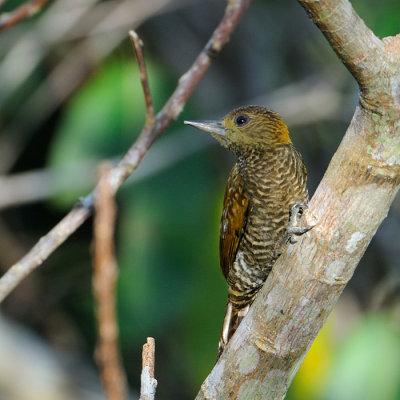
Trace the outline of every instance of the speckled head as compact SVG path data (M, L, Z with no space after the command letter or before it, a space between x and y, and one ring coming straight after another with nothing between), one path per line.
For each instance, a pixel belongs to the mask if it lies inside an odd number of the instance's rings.
M185 121L185 123L208 132L224 146L227 147L235 153L241 153L251 149L266 150L284 144L291 143L287 127L279 115L275 112L264 107L258 106L245 106L236 109L227 114L221 121Z

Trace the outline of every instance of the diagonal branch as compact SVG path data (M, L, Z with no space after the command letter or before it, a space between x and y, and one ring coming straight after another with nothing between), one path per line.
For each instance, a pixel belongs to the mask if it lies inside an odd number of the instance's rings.
M49 0L32 0L27 2L11 12L5 13L0 14L0 31L4 30L16 24L22 20L31 16L37 13Z
M153 143L181 113L185 103L211 64L212 60L220 51L225 44L250 5L252 0L229 0L223 17L204 49L200 53L191 67L179 80L178 86L162 109L157 115L152 125L145 126L138 138L122 159L113 169L110 174L110 183L114 194L126 179L139 164ZM0 280L0 302L30 273L36 268L88 218L91 212L96 189L79 202L49 233L42 237L36 245L20 260L9 269Z

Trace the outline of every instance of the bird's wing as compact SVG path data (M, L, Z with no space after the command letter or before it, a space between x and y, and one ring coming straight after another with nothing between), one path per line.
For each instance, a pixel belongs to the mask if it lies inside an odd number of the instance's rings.
M238 249L239 243L244 231L247 222L248 200L244 192L244 188L243 179L239 172L237 164L235 164L230 174L225 191L222 215L220 226L220 265L223 273L226 278L233 263Z

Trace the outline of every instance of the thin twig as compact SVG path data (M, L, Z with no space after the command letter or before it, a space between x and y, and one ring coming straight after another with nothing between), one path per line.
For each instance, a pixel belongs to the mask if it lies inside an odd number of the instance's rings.
M231 34L250 5L252 0L229 0L223 17L208 43L198 56L192 66L180 79L177 87L165 105L157 115L152 126L145 126L138 138L119 163L113 169L110 174L110 182L114 194L122 184L139 164L153 143L180 114L185 103L211 64L212 58L216 56L229 39ZM88 218L91 212L96 189L84 198L68 213L64 219L47 234L20 260L9 269L0 280L0 302L30 273L36 268Z
M116 207L108 179L108 175L111 170L110 164L102 164L99 169L98 197L95 206L94 233L93 282L94 297L97 304L96 312L98 327L98 344L96 350L96 359L101 375L103 386L109 400L122 400L126 398L126 377L120 362L120 356L118 346L118 330L115 306L116 305L115 288L118 271L114 253L114 246L113 242L116 211Z
M145 125L153 125L155 117L151 94L150 91L148 78L143 51L143 42L134 30L129 31L129 36L135 49L136 54L139 68L140 78L143 89L145 101L146 109L146 116Z
M22 20L35 14L50 0L32 0L27 2L11 12L5 13L0 14L0 31L4 30L16 24Z
M155 343L154 338L148 336L146 344L143 345L142 360L141 386L140 395L140 400L154 400L157 385L157 381L154 377L155 355Z

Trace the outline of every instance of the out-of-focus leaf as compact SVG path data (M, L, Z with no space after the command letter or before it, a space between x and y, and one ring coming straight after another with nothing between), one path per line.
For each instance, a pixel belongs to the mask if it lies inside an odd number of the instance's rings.
M394 325L393 320L382 313L366 316L357 325L342 341L338 342L332 334L335 316L329 318L327 323L321 331L306 357L298 372L288 393L288 399L329 400L399 400L400 390L400 329Z
M331 400L398 400L400 392L400 327L394 325L394 321L382 314L376 314L365 317L354 331L340 347L337 352L328 386L322 399Z

